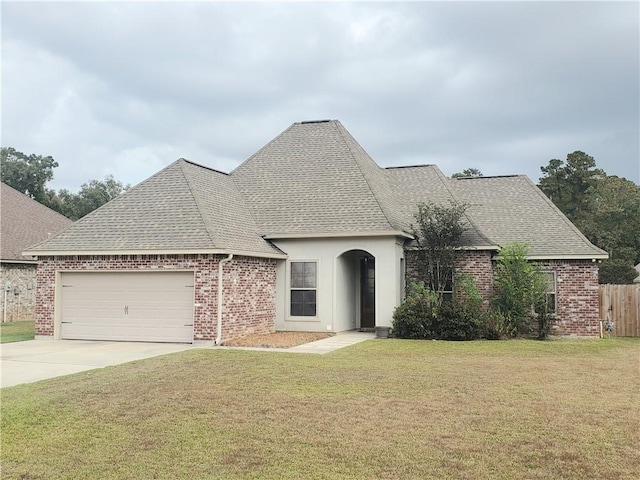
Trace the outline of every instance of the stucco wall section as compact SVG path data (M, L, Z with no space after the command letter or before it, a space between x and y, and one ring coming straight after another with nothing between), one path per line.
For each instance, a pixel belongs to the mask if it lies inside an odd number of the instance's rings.
M278 281L278 313L275 327L279 330L290 331L328 331L337 332L359 328L360 324L359 311L359 288L354 283L359 281L359 263L356 257L364 251L375 258L375 326L391 326L393 311L401 300L401 260L403 256L402 240L392 236L388 237L359 237L273 240L274 244L288 255L288 260L280 262ZM297 261L317 261L317 315L313 317L290 317L289 312L290 293L289 282L290 262Z
M2 288L2 295L0 298L0 320L9 322L28 320L35 320L36 282L36 264L24 264L2 263L0 266L0 288ZM5 299L6 294L6 316L4 309ZM9 290L4 289L8 282Z
M133 255L125 256L43 257L37 270L36 313L36 336L57 336L58 329L55 305L57 273L67 271L143 271L186 270L194 272L194 341L209 341L215 339L217 327L217 309L218 263L222 256L210 255ZM223 282L223 340L249 333L263 333L275 331L275 260L249 257L236 257L224 265Z

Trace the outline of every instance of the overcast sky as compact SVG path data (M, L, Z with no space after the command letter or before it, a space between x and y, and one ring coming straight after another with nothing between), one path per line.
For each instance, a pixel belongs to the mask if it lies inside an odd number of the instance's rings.
M640 184L639 2L428 3L324 3L2 2L2 144L26 152L52 156L60 163L50 187L77 190L82 183L111 174L125 183L136 184L181 157L228 173L291 124L302 120L339 119L380 166L436 163L447 176L473 166L487 175L526 174L537 183L541 167L578 149L587 152L610 175L623 176Z

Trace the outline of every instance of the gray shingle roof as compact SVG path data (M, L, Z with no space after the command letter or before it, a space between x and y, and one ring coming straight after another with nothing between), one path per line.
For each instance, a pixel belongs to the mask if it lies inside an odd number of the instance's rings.
M591 244L542 193L527 177L483 177L471 179L448 179L433 165L381 169L339 122L333 121L295 123L242 164L229 175L180 159L147 180L80 220L58 235L30 249L34 253L78 254L93 252L196 252L200 251L241 252L270 256L283 254L262 237L310 236L362 234L401 234L410 232L418 202L446 204L453 201L470 204L467 216L469 227L463 237L463 246L492 249L513 241L528 242L532 249L531 254L542 258L580 257L603 258L607 254Z
M71 220L50 209L4 183L0 183L0 258L4 260L17 261L33 259L28 256L23 256L22 252L29 246L48 238L73 223Z
M443 206L448 206L451 202L464 203L457 196L451 187L450 182L435 165L422 165L424 166L396 167L386 169L387 177L397 199L402 207L399 207L402 217L403 230L411 232L411 226L415 221L414 217L419 203L433 203ZM463 246L484 247L496 246L496 244L484 236L471 216L467 215L466 221L467 229L464 233L461 242Z
M140 184L81 219L58 235L30 249L33 253L54 252L61 254L65 252L104 252L211 251L245 252L263 255L282 255L280 251L258 235L256 226L251 215L228 175L180 159Z
M261 232L271 236L281 234L320 234L393 231L401 228L393 194L384 173L357 143L338 121L328 121L295 123L233 171L231 175L254 215Z
M451 179L451 185L459 197L471 206L468 211L484 234L492 241L501 246L514 241L529 243L531 256L546 258L580 257L603 258L608 254L589 242L579 231L531 181L527 176L504 176L502 177L486 177Z

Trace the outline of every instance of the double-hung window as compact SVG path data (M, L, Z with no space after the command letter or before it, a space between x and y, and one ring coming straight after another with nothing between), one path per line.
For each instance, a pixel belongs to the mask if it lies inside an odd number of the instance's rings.
M290 262L290 316L301 316L316 317L316 299L317 277L317 262Z
M441 293L444 301L453 301L454 297L454 289L453 274L453 270L448 276L446 280L445 284L439 293Z
M547 313L556 313L556 277L555 272L549 271L543 271L542 273L545 279L547 287L545 293L545 301L546 309Z

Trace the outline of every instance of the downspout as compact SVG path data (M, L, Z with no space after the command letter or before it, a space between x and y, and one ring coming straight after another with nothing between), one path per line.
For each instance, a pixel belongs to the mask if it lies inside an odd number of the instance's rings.
M3 294L3 318L1 322L6 323L7 309L7 294L9 287L9 282L7 281L6 280L2 286Z
M229 254L227 258L220 260L218 268L218 281L217 304L217 335L215 341L216 346L220 345L221 341L222 333L222 319L223 297L223 265L229 262L233 259L233 254Z

